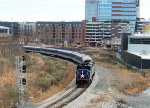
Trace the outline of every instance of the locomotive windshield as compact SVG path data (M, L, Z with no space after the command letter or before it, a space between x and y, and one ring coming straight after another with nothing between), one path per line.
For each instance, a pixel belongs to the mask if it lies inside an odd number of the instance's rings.
M85 60L84 63L88 63L92 61L90 60Z
M86 69L90 70L91 68L91 66L87 64L81 64L77 66L77 70L82 69Z

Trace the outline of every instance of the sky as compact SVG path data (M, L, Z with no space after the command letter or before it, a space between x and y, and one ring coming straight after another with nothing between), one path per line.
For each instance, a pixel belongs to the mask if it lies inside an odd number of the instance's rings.
M21 22L26 21L80 21L85 19L85 0L0 0L0 21L17 21ZM148 12L150 9L150 0L141 0L140 3L140 17L148 19L150 19L150 12Z

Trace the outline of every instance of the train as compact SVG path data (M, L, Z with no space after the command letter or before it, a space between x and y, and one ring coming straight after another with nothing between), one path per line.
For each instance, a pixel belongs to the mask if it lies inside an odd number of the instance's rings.
M95 71L94 62L90 56L83 54L78 53L78 52L66 50L51 48L42 47L34 46L24 46L22 47L25 52L32 52L44 54L48 55L55 56L63 58L68 59L76 63L77 63L76 70L76 76L75 74L76 80L76 85L79 86L86 83L90 84L92 81L95 74Z

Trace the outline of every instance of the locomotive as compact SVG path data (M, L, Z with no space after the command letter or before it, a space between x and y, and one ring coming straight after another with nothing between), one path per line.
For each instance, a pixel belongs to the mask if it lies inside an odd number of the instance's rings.
M24 52L32 52L44 54L48 55L57 56L63 58L68 59L77 63L76 72L76 84L77 86L82 84L84 82L88 82L90 84L92 80L95 73L94 64L94 63L91 57L87 55L78 53L78 52L71 51L59 49L51 48L40 47L32 46L25 46L21 47L26 51Z
M78 65L77 64L76 75L76 85L79 86L82 84L87 82L87 84L90 84L92 81L95 74L95 72L94 63L91 61L87 61L82 63Z

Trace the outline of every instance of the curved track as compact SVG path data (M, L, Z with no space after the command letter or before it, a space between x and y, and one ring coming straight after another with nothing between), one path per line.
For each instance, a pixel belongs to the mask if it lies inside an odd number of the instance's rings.
M75 90L67 94L61 98L58 99L54 104L49 106L48 108L60 108L66 105L75 99L83 93L86 89L87 88L75 88L77 89L73 89Z
M71 102L79 96L86 90L88 86L81 88L76 87L78 86L74 86L72 87L67 90L62 94L57 96L57 97L53 99L52 97L49 102L41 103L40 107L38 108L59 108L64 106Z
M69 88L69 89L65 91L60 95L59 95L56 97L52 99L48 99L48 102L47 100L42 102L42 103L39 104L40 107L38 108L57 108L62 107L66 105L79 96L88 88L88 85L83 86L85 87L80 88L75 85L74 86ZM74 52L75 53L67 51L59 50L56 51L55 49L49 49L37 47L27 46L28 47L24 47L26 51L31 52L40 53L48 55L56 55L60 57L62 57L66 59L70 59L75 62L79 63L79 64L89 60L92 61L92 58L89 56L82 54Z
M88 87L88 85L86 85L78 87L75 85L75 79L71 80L73 81L67 86L69 87L65 87L68 89L63 90L60 92L45 100L39 103L38 104L39 107L37 108L60 108L66 105L71 102L82 94ZM58 58L54 58L56 59L66 61L71 65L75 66L77 65L69 61L62 59Z

